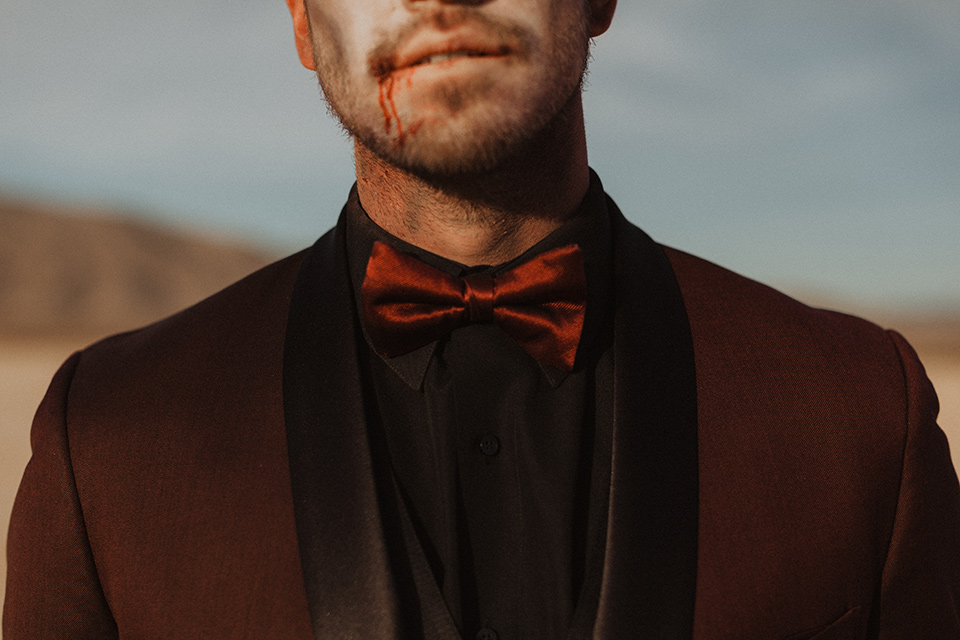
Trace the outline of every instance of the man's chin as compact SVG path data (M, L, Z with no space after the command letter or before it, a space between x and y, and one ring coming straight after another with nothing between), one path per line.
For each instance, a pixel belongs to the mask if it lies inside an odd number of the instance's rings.
M432 180L490 173L505 165L510 158L518 154L525 140L503 136L481 136L476 133L460 135L450 132L439 134L424 127L409 132L403 137L359 136L360 142L385 163L421 178Z
M470 105L459 105L458 110L448 106L403 105L397 114L395 110L388 119L389 133L385 131L377 114L368 114L359 127L345 127L353 137L383 162L416 176L429 180L490 174L505 168L520 166L524 158L537 157L538 148L545 138L557 134L556 127L562 124L567 111L579 104L579 85L568 98L555 109L517 109L517 99L510 103L511 109L495 109L487 101L479 100Z

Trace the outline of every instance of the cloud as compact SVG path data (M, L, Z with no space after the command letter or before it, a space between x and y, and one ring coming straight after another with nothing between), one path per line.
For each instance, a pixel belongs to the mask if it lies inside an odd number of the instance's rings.
M903 3L864 7L848 2L826 4L810 2L763 3L742 1L738 2L649 2L627 4L623 22L597 41L590 88L598 102L597 116L603 126L613 126L614 121L636 127L639 135L666 131L673 135L728 139L732 133L790 131L810 121L855 110L894 108L905 102L916 103L919 97L960 77L960 56L944 58L943 34L934 37L935 14L953 13L960 20L960 9L932 9L937 3L922 3L904 16ZM955 105L956 90L940 98L944 104ZM960 51L960 31L955 31L949 44ZM640 117L629 119L623 116L632 109L640 109Z

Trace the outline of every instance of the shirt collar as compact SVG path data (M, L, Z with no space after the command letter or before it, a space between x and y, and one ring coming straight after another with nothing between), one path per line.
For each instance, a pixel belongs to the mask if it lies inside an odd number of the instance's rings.
M601 330L609 314L612 286L612 240L605 194L599 178L591 169L589 189L575 213L560 227L514 259L500 265L471 268L422 249L393 236L372 221L363 209L355 184L344 209L348 265L357 312L363 326L361 293L368 260L375 242L384 242L401 252L413 255L427 264L455 276L461 276L469 272L497 275L527 261L548 250L572 244L579 245L583 253L587 284L587 299L586 316L574 370L592 360ZM409 386L419 391L437 345L436 341L403 355L382 360ZM553 387L560 386L568 373L540 363L544 374ZM364 326L363 335L369 346L370 342Z

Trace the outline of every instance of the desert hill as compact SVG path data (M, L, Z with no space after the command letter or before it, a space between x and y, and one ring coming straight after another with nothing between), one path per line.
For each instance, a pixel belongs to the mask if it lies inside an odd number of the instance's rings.
M263 250L216 238L203 238L135 220L118 211L93 211L0 196L0 337L41 337L79 335L102 335L143 325L195 302L260 267L275 257Z

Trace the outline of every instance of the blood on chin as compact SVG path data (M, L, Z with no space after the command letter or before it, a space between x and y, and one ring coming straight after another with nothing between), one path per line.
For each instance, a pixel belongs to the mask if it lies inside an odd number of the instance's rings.
M484 73L454 74L442 79L433 76L425 77L415 68L400 70L377 79L375 110L368 111L362 126L348 129L362 144L388 164L422 177L484 172L495 169L517 144L529 136L529 127L521 125L523 118L514 113L517 101L513 91L500 85L496 76Z
M410 137L416 135L425 124L432 134L441 134L444 129L461 127L467 120L467 129L471 128L469 122L473 120L489 118L492 112L483 105L493 95L495 82L493 78L475 75L443 78L424 78L416 67L387 75L379 79L377 89L377 103L382 119L382 134L393 139L397 148L405 146Z

